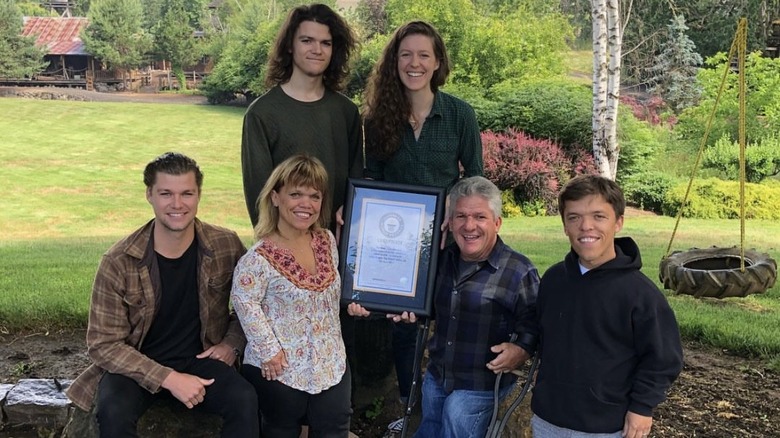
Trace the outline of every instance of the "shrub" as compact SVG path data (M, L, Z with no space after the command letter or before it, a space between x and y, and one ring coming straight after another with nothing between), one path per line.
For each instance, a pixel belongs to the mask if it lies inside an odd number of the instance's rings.
M618 180L623 176L644 172L653 168L660 157L664 157L667 148L665 144L671 134L665 129L637 119L634 115L628 114L627 107L621 107L619 110L618 139L620 150L618 169Z
M750 53L747 58L745 69L748 92L746 98L746 115L747 141L752 144L760 139L780 130L780 58L774 59L762 56L758 53ZM679 117L679 121L674 130L683 139L698 145L701 141L718 94L725 69L732 69L731 64L723 52L705 60L708 67L699 70L697 80L703 91L701 100L698 105L684 109ZM726 78L726 85L716 110L708 140L709 147L725 135L735 141L738 137L739 104L738 97L738 75L732 70Z
M756 144L748 145L745 150L745 169L747 181L757 183L769 177L777 175L780 171L780 138L773 134L768 137L759 140ZM705 149L702 165L706 168L713 168L722 172L724 177L733 180L739 180L740 165L739 160L739 144L732 142L726 137L722 137L712 147Z
M683 216L707 219L737 219L740 215L739 190L739 181L725 181L713 178L700 181L694 181L689 198L683 210ZM758 184L746 183L745 188L745 219L762 219L775 220L780 219L780 211L776 207L780 202L780 184L774 182L770 184ZM665 215L676 216L682 206L682 202L688 183L680 183L669 191L663 204L662 209Z
M654 96L644 99L639 98L634 95L620 95L620 104L629 108L636 119L647 122L652 125L657 125L661 124L663 120L660 113L665 104L662 98L658 96Z
M514 195L514 191L510 189L511 190L503 190L501 193L502 207L502 218L511 218L521 216L523 215L521 208L516 203Z
M663 212L662 208L668 192L674 185L675 181L671 176L659 171L648 171L633 174L626 178L621 180L621 187L628 203L635 205L642 209L659 213Z
M557 145L548 140L536 140L522 132L511 130L506 134L487 131L482 133L484 165L485 176L496 184L500 190L513 190L515 203L520 205L526 213L542 210L553 214L556 210L556 198L559 187L575 173L578 166L586 170L593 169L592 164L574 163Z
M560 80L543 80L521 84L505 89L495 88L489 97L494 100L494 104L476 107L478 121L482 129L498 132L505 132L511 129L520 130L535 138L548 139L559 144L567 151L582 150L590 151L592 140L591 115L592 111L592 98L588 88Z

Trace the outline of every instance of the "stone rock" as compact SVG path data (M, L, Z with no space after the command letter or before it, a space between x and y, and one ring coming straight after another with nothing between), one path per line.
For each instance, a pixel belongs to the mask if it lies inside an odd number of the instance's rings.
M67 380L61 382L54 379L22 379L8 392L3 409L8 419L8 423L17 425L24 424L51 427L63 427L68 420L70 403L64 392L73 381Z
M0 384L0 408L5 402L5 400L8 393L13 388L14 384ZM5 424L5 417L4 413L0 410L0 425Z
M7 395L10 390L16 385L12 384L0 384L0 406L4 402Z
M220 436L222 420L219 416L188 409L177 400L164 398L154 402L139 420L137 429L139 438L175 437L188 438L203 438ZM62 434L62 438L97 438L99 433L94 410L87 412L74 407L70 418Z

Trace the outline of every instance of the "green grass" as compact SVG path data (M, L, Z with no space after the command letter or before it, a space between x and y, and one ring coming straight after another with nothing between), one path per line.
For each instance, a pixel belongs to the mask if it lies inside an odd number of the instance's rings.
M701 300L685 295L677 295L670 291L664 291L675 312L683 337L690 340L695 340L745 356L774 358L769 365L780 371L780 283L764 294L752 295L744 298L714 299ZM514 248L524 253L543 271L563 257L569 249L568 241L563 232L559 217L542 218L521 218L505 220L501 235ZM658 284L658 266L666 251L675 222L674 218L658 216L626 217L623 230L619 235L633 237L639 245L642 255L644 273ZM739 220L710 220L682 219L671 250L683 250L695 247L704 248L712 246L726 247L739 245L740 239ZM746 245L769 253L776 258L780 244L780 223L773 221L748 221L746 225Z
M588 48L584 50L570 50L567 54L565 61L568 71L569 78L578 83L588 85L592 85L593 63L593 54L592 49Z
M114 242L152 217L145 199L141 173L147 161L166 150L176 150L196 158L205 174L204 189L199 216L204 220L234 229L249 243L251 230L244 205L240 169L240 142L242 109L191 105L38 101L4 98L0 102L0 182L4 189L0 195L0 230L4 231L0 246L0 330L14 332L86 325L91 285L100 255ZM743 355L767 358L769 366L780 369L780 285L763 294L723 300L700 300L666 291L685 338L696 340ZM542 272L565 255L569 247L558 217L505 219L501 235L510 245L529 256ZM627 217L622 235L634 236L642 251L645 274L657 282L658 264L665 251L674 225L674 218L651 216ZM739 221L683 219L673 249L739 245ZM780 222L748 221L746 244L776 256L780 243Z

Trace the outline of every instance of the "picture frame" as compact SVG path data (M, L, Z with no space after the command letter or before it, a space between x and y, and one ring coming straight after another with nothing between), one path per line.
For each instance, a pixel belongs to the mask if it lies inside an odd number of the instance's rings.
M390 313L414 312L418 317L426 317L431 314L436 271L442 234L441 230L444 214L446 191L440 188L352 178L348 180L343 216L345 222L341 232L339 247L339 268L342 280L341 303L346 304L354 302L369 310Z

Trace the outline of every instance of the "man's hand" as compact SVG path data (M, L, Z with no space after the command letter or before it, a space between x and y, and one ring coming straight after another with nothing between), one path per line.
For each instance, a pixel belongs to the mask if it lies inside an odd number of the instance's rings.
M204 400L206 393L206 387L213 383L215 379L203 379L197 376L172 371L165 379L162 383L162 387L167 390L177 399L184 404L188 409L192 409L196 405L200 403Z
M445 216L442 223L440 227L441 232L441 236L440 249L442 250L446 247L447 237L448 232L450 223L449 212L450 197L446 195L445 202Z
M414 312L408 312L405 311L401 314L387 314L385 318L390 319L394 322L414 323L418 320Z
M336 228L335 237L334 235L337 245L340 240L341 231L343 227L344 223L343 216L343 205L337 209L335 214Z
M235 362L236 358L233 348L229 345L224 343L220 343L209 348L195 357L199 358L197 359L209 358L221 361L232 367Z
M622 436L626 438L644 438L648 437L652 424L652 417L645 416L628 411L625 417L624 426L622 432Z
M522 348L515 344L509 342L505 342L491 347L491 351L498 354L498 356L487 364L486 367L495 373L504 372L509 372L517 368L524 362L529 359L530 355Z
M441 232L441 236L440 249L443 250L445 249L447 241L447 237L449 228L449 218L445 217L443 222L440 228Z

